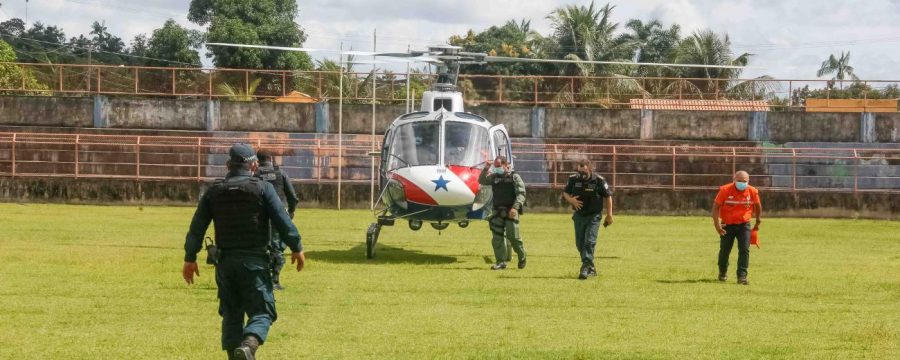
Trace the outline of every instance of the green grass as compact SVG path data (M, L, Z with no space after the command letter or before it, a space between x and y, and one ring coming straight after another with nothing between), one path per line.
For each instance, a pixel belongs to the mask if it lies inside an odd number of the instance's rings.
M717 240L708 218L619 216L612 228L602 230L598 247L600 277L584 281L574 279L579 266L569 217L562 214L526 214L521 228L530 259L527 270L489 271L485 258L491 254L487 224L478 222L466 229L452 227L440 234L427 227L418 232L409 231L404 224L383 230L377 262L365 261L362 240L372 214L362 211L299 210L296 221L304 238L309 264L305 271L283 275L287 290L277 293L279 318L260 354L263 359L314 358L449 358L453 359L514 358L578 359L611 358L667 359L671 358L792 359L899 358L900 348L900 223L856 220L768 219L762 233L762 249L751 251L750 286L743 286L715 281ZM116 207L0 204L0 359L222 359L213 268L202 265L198 284L186 287L180 276L183 240L193 209L180 207Z

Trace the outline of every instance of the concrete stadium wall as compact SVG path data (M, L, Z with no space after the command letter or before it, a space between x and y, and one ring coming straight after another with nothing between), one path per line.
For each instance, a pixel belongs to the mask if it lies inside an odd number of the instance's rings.
M0 124L5 125L50 126L81 127L93 127L93 100L89 98L65 97L42 97L0 96Z
M265 102L227 102L209 101L210 106L214 109L209 116L213 117L211 126L214 130L219 129L227 131L257 131L280 132L316 132L315 104L285 104Z
M513 137L528 138L583 139L674 140L699 141L825 142L900 143L900 113L836 113L616 110L573 108L475 106L467 110L484 116L492 122L506 125ZM306 133L337 133L339 116L337 104L289 104L262 102L232 102L228 101L114 97L72 98L33 96L0 96L0 125L95 128L216 131L250 131ZM372 128L372 106L363 104L344 104L343 109L343 132L347 134L369 134ZM405 111L401 105L378 105L375 112L375 132L381 134L391 121Z
M104 104L100 120L110 128L115 128L191 130L204 130L206 126L207 101L198 100L143 99L115 98L102 98Z
M20 178L0 177L0 201L11 202L32 202L153 205L160 204L194 206L209 183L199 183L195 181L145 181L43 178ZM764 192L760 193L766 210L766 216L852 218L866 218L900 220L900 194L868 193L815 193ZM629 190L616 191L615 208L617 213L667 215L709 215L714 191ZM295 183L301 203L300 208L336 208L337 184L315 184ZM552 212L569 212L560 197L560 190L545 188L528 188L529 211ZM370 198L369 184L344 184L342 191L342 205L346 208L368 209Z

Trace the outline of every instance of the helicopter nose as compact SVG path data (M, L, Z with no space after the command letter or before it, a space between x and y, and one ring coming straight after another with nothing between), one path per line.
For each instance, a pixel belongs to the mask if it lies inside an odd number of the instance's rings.
M404 191L408 201L429 205L457 206L471 204L474 200L477 190L477 175L473 176L471 172L459 171L459 175L451 169L435 166L422 166L399 169L395 172L395 176L404 186ZM474 191L472 188L472 184L476 187Z

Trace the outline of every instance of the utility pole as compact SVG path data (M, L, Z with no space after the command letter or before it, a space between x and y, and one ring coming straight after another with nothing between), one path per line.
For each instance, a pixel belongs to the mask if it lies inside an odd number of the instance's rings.
M91 85L92 83L91 78L93 70L92 61L92 55L93 45L91 42L87 47L88 60L87 81L87 91L90 92L91 90Z
M406 113L408 113L412 112L412 107L410 103L411 98L410 93L410 62L407 62L406 81ZM408 43L407 53L411 52L410 51L410 46Z
M341 41L339 66L339 94L338 117L338 173L337 206L338 210L341 210L342 181L343 159L343 132L342 128L343 104L343 75L344 77L343 68L344 63L343 46L343 41Z
M371 152L375 152L376 146L375 134L376 126L376 105L377 95L376 97L377 89L376 85L377 77L376 70L377 70L375 62L376 57L373 54L372 83L372 114L371 137ZM370 188L370 210L374 210L375 198L374 199L375 183L375 157L370 155L371 163ZM377 29L373 29L373 53L377 51Z

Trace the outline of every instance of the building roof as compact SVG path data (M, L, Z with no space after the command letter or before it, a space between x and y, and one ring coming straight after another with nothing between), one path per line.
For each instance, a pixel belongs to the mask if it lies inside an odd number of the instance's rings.
M682 110L705 111L769 111L769 104L765 101L725 100L705 100L683 99L630 99L630 105L632 109L665 110Z

